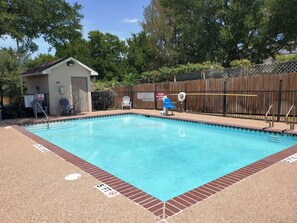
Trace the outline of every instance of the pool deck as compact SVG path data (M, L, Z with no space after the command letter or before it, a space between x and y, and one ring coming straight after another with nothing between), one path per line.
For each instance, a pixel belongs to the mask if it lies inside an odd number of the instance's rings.
M108 198L100 191L93 187L101 182L99 180L52 152L43 153L33 147L36 142L15 129L7 126L36 121L33 119L1 120L0 128L0 222L96 222L152 222L169 223L192 222L286 222L297 222L297 162L290 163L278 162L251 176L246 178L175 214L162 220L152 213L121 194L114 197ZM176 112L169 118L179 118L190 120L256 129L264 129L268 124L262 121L183 113ZM161 111L151 110L117 110L86 113L77 117L116 114L126 112L132 112L150 115L159 115ZM67 181L63 178L70 173L80 173L83 177L74 181ZM283 123L275 123L275 127L271 131L280 132L288 130L288 126ZM50 119L63 119L66 117L56 117ZM292 134L297 134L295 129Z

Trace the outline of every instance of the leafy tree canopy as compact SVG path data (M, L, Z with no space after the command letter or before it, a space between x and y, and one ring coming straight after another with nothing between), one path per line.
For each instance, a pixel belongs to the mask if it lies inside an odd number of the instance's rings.
M99 78L108 81L114 80L117 81L122 81L123 77L126 72L128 66L125 61L126 55L126 48L125 41L121 41L117 36L107 33L102 33L99 31L91 31L88 36L88 40L80 39L77 40L57 48L56 56L61 57L65 57L72 56L89 66L95 70L99 73Z
M93 65L93 60L91 57L91 49L88 41L82 38L79 38L74 41L64 44L66 45L59 46L56 48L56 52L55 56L59 58L62 58L73 57L77 59L86 65L92 68L94 68Z
M130 72L134 73L139 74L150 69L154 68L155 59L154 56L154 51L148 38L146 33L142 31L143 32L141 32L137 34L132 34L131 38L127 39L127 62L129 66L130 70Z
M165 57L167 61L182 63L195 63L209 60L218 62L228 66L232 60L248 58L252 62L259 63L270 56L274 56L280 49L295 49L297 45L297 31L294 24L297 23L297 0L264 0L266 1L252 0L248 1L242 0L151 0L150 5L145 9L144 14L143 30L148 33L150 39L154 40L159 51ZM169 65L166 61L163 65Z
M76 3L72 6L64 0L32 0L28 1L20 0L6 1L2 0L0 3L0 37L4 38L8 36L15 40L19 50L35 52L39 48L35 42L34 44L34 39L41 37L53 47L63 44L68 41L75 39L81 35L80 31L82 27L79 20L83 17L80 13L81 6Z
M26 68L27 70L28 68L28 70L35 67L46 63L58 59L58 58L50 54L40 54L34 59L29 60L24 64Z
M20 71L19 62L16 55L16 52L11 49L1 49L0 52L0 99L1 105L0 103L1 108L3 106L2 102L3 102L2 98L5 96L11 98L12 98L20 93L20 86L19 75Z

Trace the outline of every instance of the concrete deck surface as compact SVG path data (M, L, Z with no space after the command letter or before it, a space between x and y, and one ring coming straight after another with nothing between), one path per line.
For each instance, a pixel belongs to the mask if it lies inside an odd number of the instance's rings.
M248 178L237 183L183 211L163 221L124 196L120 195L109 198L93 187L100 182L83 171L51 152L44 154L33 147L34 141L28 138L16 130L5 126L16 122L21 123L25 120L7 120L0 123L0 181L0 222L94 222L138 222L167 222L171 223L190 222L284 222L297 222L297 162L289 164L280 162ZM182 113L175 113L174 117L179 117L217 123L247 126L257 128L263 128L268 125L262 121L219 117ZM79 173L83 176L75 181L67 181L63 178L70 173ZM121 110L88 113L84 115L96 115L121 113ZM158 115L160 111L150 110L132 110L139 113ZM283 123L276 123L275 129L283 131L289 127Z

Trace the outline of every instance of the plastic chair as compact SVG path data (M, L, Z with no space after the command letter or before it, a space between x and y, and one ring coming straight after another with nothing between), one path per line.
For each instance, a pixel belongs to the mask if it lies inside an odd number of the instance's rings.
M168 110L171 110L171 115L173 115L173 111L172 109L176 108L176 106L172 104L174 104L174 102L171 102L170 98L164 97L163 100L163 110L162 114L164 115L168 115Z
M75 106L73 105L69 105L69 101L65 98L61 98L63 99L60 99L60 104L62 111L62 115L70 115L73 111L74 115L76 113L75 108Z
M130 97L128 96L124 96L122 99L121 106L122 104L122 109L125 107L129 107L131 110L132 102L130 101Z

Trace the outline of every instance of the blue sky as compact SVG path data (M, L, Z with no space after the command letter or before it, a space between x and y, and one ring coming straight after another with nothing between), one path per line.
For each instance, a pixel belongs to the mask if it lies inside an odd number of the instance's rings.
M143 13L144 9L150 2L150 0L65 0L71 4L74 4L76 2L83 6L81 12L85 17L80 21L83 26L83 34L85 38L87 38L88 32L94 30L99 30L100 32L113 34L117 36L123 40L130 37L132 33L137 33L141 31L141 27L139 23L143 18ZM39 39L35 41L39 46L39 50L31 56L33 57L40 53L47 53L48 49L48 46L43 40ZM5 40L0 39L0 47L15 47L15 43L10 39L8 38Z
M143 8L147 6L150 2L150 0L97 0L93 1L89 0L65 0L72 4L75 2L77 2L83 6L82 13L84 16L82 23L84 27L84 31L85 37L87 37L87 33L92 30L98 30L105 33L107 32L116 35L123 40L131 36L131 33L138 33L141 29L139 23L143 18Z

